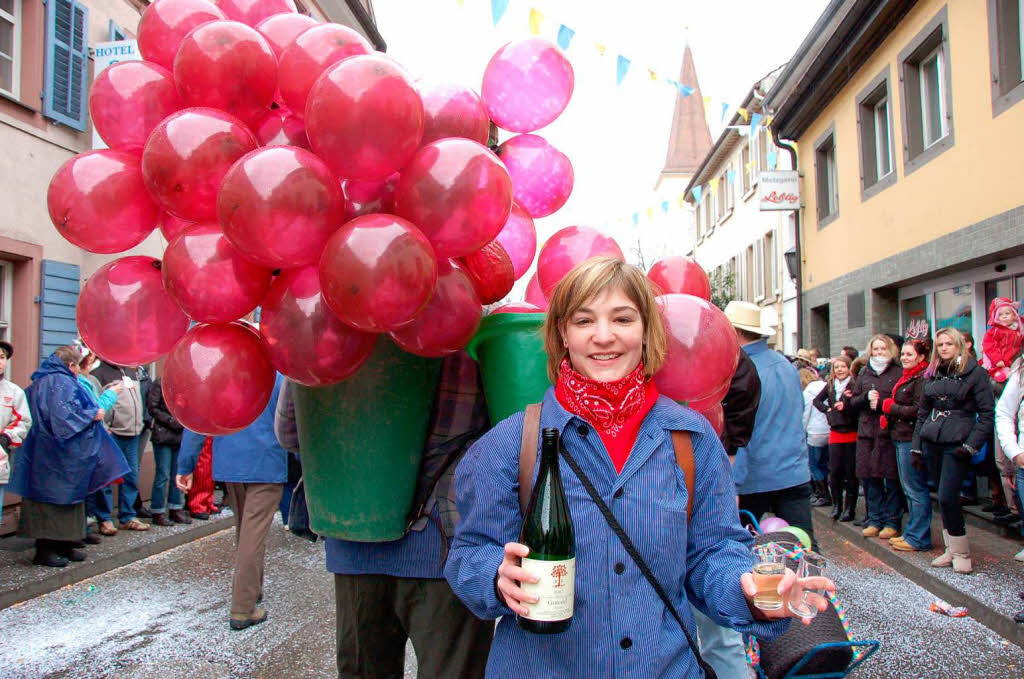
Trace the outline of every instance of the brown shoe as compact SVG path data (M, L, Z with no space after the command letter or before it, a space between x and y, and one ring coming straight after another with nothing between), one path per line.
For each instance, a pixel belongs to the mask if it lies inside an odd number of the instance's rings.
M866 538L870 538L879 536L880 532L879 528L875 526L868 526L862 529L862 535Z
M166 527L175 525L173 521L168 518L164 513L155 513L152 517L152 525L162 526Z
M150 530L150 526L140 521L135 517L127 522L121 523L120 528L122 530L140 531L139 532Z
M900 536L901 532L892 527L886 527L878 534L877 538L884 540L888 540Z
M890 539L890 546L897 551L925 551L923 550L919 550L908 543L901 537Z
M245 629L254 625L260 624L266 620L268 616L267 611L258 605L250 615L241 615L231 614L229 624L231 629L236 631Z
M113 536L117 534L118 530L114 525L112 521L107 520L99 523L98 531L101 535L108 536Z
M193 523L192 519L187 513L180 509L173 509L168 512L168 518L175 523L182 524L189 524Z

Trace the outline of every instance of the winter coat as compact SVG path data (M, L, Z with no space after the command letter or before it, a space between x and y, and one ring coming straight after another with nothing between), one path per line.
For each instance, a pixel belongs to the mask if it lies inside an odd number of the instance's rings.
M140 434L148 417L142 399L142 386L139 379L145 376L145 372L104 363L93 371L94 376L99 380L105 390L115 382L127 377L131 378L133 382L132 386L123 390L112 408L106 411L104 421L110 433L120 436L129 437Z
M903 442L912 441L924 385L924 374L921 372L911 377L897 387L894 391L887 416L888 430L893 441Z
M824 413L831 430L840 433L849 433L857 430L857 412L849 404L849 397L834 392L834 380L828 380L826 385L813 400L813 406L818 410ZM834 407L841 401L845 404L843 410L839 410ZM852 378L845 389L852 389L854 382Z
M881 427L880 421L883 401L891 396L894 386L902 374L902 367L893 360L879 375L868 363L860 372L852 390L853 394L850 398L850 404L858 413L856 461L856 474L858 478L875 478L898 479L897 455L895 445L888 432ZM880 394L875 408L870 407L867 393L873 389Z
M183 427L169 411L162 393L162 379L157 379L150 386L147 401L147 409L153 420L153 429L151 437L152 444L169 446L173 448L179 447L182 437Z
M1005 456L1019 467L1024 467L1024 418L1024 362L1018 360L1014 365L1004 390L996 406L995 424L998 440Z
M926 376L912 446L913 450L921 450L922 441L948 446L966 445L971 451L979 451L993 433L994 427L994 396L988 374L973 357L967 357L966 368L963 373L958 373L947 364L938 367L933 375Z
M9 441L8 447L11 452L22 444L30 429L32 422L31 414L24 391L17 385L0 375L0 433L7 436ZM11 457L4 449L0 447L0 485L5 484L9 481Z
M724 423L721 439L727 453L731 456L735 455L738 449L747 445L752 437L756 413L759 405L761 392L761 382L754 363L746 353L741 350L735 371L727 393L722 402L724 417Z
M98 411L98 405L89 392L81 386L65 364L55 355L50 355L32 376L32 382L26 391L30 410L33 415L33 424L18 454L11 478L10 490L29 499L50 504L71 505L84 501L87 495L129 473L130 468L122 452L100 422L93 419Z
M989 327L983 336L982 347L983 354L982 365L994 379L1003 383L1010 371L1010 366L1020 350L1024 337L1021 319L1017 311L1016 304L1005 298L994 298L990 304L988 323ZM1015 319L1011 326L1000 324L996 319L997 313L1004 308L1010 309ZM1004 364L1002 368L996 367L999 362Z
M813 407L813 400L825 387L825 381L815 380L807 385L803 390L804 406L804 415L803 420L808 444L814 446L827 446L830 429L826 415Z
M101 388L96 379L86 375L80 374L77 379L80 384L91 394L96 401L100 409L105 411L111 408L116 402L118 395L114 390L108 389L100 393Z

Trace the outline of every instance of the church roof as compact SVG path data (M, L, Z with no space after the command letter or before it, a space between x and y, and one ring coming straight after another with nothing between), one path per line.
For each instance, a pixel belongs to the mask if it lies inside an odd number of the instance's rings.
M661 174L678 174L691 175L699 166L712 147L710 132L707 123L703 98L699 84L691 50L688 44L685 48L679 82L694 89L689 96L677 95L668 146L666 162Z

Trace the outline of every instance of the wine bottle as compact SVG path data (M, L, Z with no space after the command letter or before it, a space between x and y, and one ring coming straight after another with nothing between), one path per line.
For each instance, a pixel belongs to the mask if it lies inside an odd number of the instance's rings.
M556 428L545 428L542 433L540 465L522 527L520 542L530 548L529 555L522 559L522 569L540 578L538 583L521 582L522 589L539 597L538 603L523 603L530 613L516 617L521 629L540 634L556 634L568 629L572 621L574 605L575 555L574 530L559 470L560 431Z

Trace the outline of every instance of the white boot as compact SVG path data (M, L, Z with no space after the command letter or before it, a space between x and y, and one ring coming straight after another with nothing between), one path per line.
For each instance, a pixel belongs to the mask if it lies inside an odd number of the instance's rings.
M967 534L960 536L956 536L948 535L948 548L952 554L952 563L954 571L961 574L967 574L972 573L972 563L970 557L970 549Z
M950 543L951 537L946 530L942 531L943 542L945 546L945 551L938 557L931 561L931 566L936 567L950 567L953 562L953 556L950 550Z

